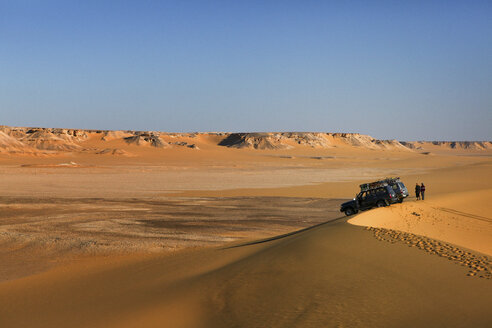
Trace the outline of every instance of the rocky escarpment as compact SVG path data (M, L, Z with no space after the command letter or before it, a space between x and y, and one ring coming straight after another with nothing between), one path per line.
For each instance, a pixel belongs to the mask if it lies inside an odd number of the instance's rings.
M436 147L445 149L458 150L477 150L479 151L492 149L492 142L488 141L412 141L410 142L401 142L404 146L411 149L420 150L430 147L436 148Z
M134 135L126 137L123 139L129 144L134 144L139 146L142 145L146 145L158 148L163 148L168 144L166 144L159 138L159 134L158 133L150 132L136 132Z
M277 149L288 148L289 146L282 143L282 138L281 134L273 133L234 133L227 136L221 141L219 143L220 146L223 146L235 148L242 148L265 149Z
M87 134L85 131L75 130L56 129L50 130L37 128L35 129L29 129L24 136L18 140L28 145L41 150L70 151L81 150L79 143L87 138Z
M381 140L357 133L283 132L253 133L166 133L155 131L134 131L128 130L120 131L41 128L32 128L0 126L0 152L5 153L48 154L68 152L83 152L101 155L132 156L132 152L141 147L146 147L150 149L158 149L177 148L199 150L200 142L208 147L215 145L221 147L262 150L275 150L299 148L329 149L339 147L347 147L357 149L428 152L438 149L477 151L492 149L492 143L488 141L445 141L427 142L423 141L401 142L394 140Z
M377 150L398 150L411 151L406 147L396 140L381 140L375 139L369 136L355 133L320 133L298 132L283 132L279 133L233 133L224 138L218 145L235 148L268 149L283 149L292 148L298 146L304 146L312 148L332 148L340 146L345 146L358 147Z
M19 141L15 138L9 135L2 131L0 131L0 153L19 154L27 153L28 154L35 154L38 152L33 148Z
M0 152L5 153L25 153L50 154L64 152L85 152L104 155L105 154L128 156L132 153L122 149L107 147L106 143L110 143L113 141L123 141L126 145L155 148L180 147L195 149L199 148L194 144L186 142L166 141L164 137L176 138L177 134L164 134L159 132L137 131L117 131L95 130L64 129L54 128L32 128L0 126ZM98 141L99 148L85 142L91 139ZM189 138L193 138L195 134L190 134Z

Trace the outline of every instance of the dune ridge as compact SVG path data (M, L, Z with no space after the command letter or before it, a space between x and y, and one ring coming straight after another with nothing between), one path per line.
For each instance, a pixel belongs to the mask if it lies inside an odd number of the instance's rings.
M361 213L348 221L351 224L376 228L396 230L432 238L464 247L492 256L492 219L490 212L489 198L492 193L492 188L478 191L458 192L434 197L430 200L418 202L406 202L389 207Z
M76 327L303 327L346 326L350 327L387 326L411 327L415 326L486 327L490 324L489 305L491 287L490 280L467 276L467 270L441 257L431 256L417 248L396 244L390 246L371 237L371 231L336 220L307 229L275 238L168 255L134 256L117 260L95 259L29 277L0 284L0 322L6 327L50 327L68 325Z

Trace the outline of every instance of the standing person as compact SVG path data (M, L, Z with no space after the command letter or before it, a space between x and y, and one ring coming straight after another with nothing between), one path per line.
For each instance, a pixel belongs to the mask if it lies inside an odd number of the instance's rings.
M416 199L419 200L420 198L421 187L420 186L417 182L415 188Z
M425 193L425 189L426 189L424 184L422 183L421 182L420 191L422 200L424 200Z

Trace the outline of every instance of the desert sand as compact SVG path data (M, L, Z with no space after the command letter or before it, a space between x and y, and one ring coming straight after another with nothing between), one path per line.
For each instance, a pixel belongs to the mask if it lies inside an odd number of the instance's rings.
M406 142L379 140L359 134L329 133L174 133L0 127L0 174L2 178L0 210L0 327L329 327L404 326L489 327L492 323L489 306L492 300L492 205L492 144L488 142ZM338 211L340 203L354 196L360 183L388 176L400 176L412 195L401 204L367 211L348 218ZM415 201L413 186L423 181L428 186L425 201Z

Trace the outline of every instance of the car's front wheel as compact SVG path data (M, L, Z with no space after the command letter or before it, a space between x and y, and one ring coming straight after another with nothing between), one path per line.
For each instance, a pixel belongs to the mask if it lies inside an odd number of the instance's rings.
M351 208L347 208L345 211L346 216L349 216L355 214L355 211Z
M385 207L386 205L387 204L383 201L381 200L379 201L378 201L376 205L378 206L376 207Z

